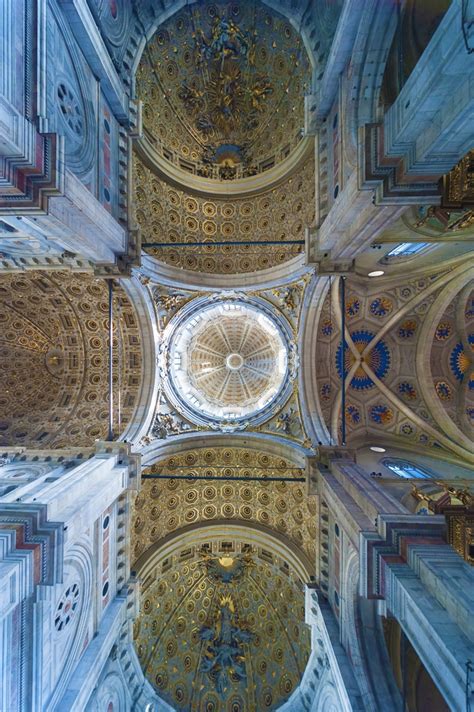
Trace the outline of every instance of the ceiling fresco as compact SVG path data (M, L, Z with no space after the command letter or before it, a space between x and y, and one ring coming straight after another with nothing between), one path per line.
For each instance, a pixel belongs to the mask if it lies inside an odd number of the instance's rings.
M145 133L166 159L204 177L225 180L252 175L266 170L286 158L303 137L304 119L303 95L310 89L311 66L301 38L286 19L261 3L216 3L188 5L161 25L145 50L136 77L137 96L143 101L143 120Z
M144 582L141 598L141 612L135 624L135 644L139 659L146 675L160 697L178 711L235 712L256 712L276 710L291 694L298 684L309 657L310 647L309 629L304 622L304 588L285 563L270 552L227 538L216 552L211 544L184 549L175 556L167 556L158 567L159 574Z
M0 389L0 406L3 416L0 422L0 441L6 445L18 444L33 447L64 447L93 445L96 439L104 439L108 432L108 290L106 281L88 274L56 272L52 273L31 272L17 275L4 275L0 281L0 359L2 363ZM114 393L120 385L122 403L120 427L124 428L133 415L141 382L142 355L140 329L134 308L122 288L117 286L114 299L116 313L120 318L116 320L115 331Z

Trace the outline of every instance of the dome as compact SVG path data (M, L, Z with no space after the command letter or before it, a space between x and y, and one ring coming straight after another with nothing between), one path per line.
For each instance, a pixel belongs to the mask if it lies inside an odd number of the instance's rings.
M175 330L170 340L169 354L170 362L170 377L181 401L201 415L215 419L235 421L259 412L273 402L283 387L288 368L287 349L285 338L277 323L270 316L250 304L228 300L190 314Z
M193 710L235 711L254 710L276 711L288 698L299 683L310 653L309 629L304 622L304 596L301 583L289 568L284 568L284 562L268 551L266 558L227 535L226 543L239 552L223 551L212 553L207 549L182 549L187 557L184 561L178 556L167 556L166 563L155 563L156 570L160 572L142 594L141 610L135 625L135 645L139 660L146 676L160 698L178 712Z
M311 64L301 37L287 19L260 3L219 3L204 6L188 5L160 25L145 51L137 73L137 95L143 102L144 129L154 148L166 161L202 177L227 181L264 172L286 159L302 140L304 124L304 96L311 84Z

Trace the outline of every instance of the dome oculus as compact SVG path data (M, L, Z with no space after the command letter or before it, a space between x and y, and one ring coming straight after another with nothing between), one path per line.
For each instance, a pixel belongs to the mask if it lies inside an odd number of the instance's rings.
M264 412L281 394L288 379L288 359L287 338L281 325L257 306L235 300L226 300L190 313L171 329L167 347L168 369L168 384L189 417L196 422L202 422L202 418L220 421L239 421Z

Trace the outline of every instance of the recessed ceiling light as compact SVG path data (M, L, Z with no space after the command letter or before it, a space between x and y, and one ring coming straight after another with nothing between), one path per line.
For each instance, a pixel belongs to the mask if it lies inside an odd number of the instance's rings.
M370 277L378 277L384 275L384 271L382 270L374 270L376 271L369 272L368 275Z
M386 452L386 449L382 447L376 446L371 446L370 449L371 451L379 453L383 453Z

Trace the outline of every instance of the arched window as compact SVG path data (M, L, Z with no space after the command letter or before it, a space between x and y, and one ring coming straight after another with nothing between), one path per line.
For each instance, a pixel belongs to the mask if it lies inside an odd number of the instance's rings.
M407 461L399 459L384 459L382 462L384 465L398 476L407 479L431 479L434 475L426 469Z
M396 257L402 257L410 256L421 253L427 249L430 245L430 243L419 242L413 243L405 242L407 243L401 243L397 245L393 248L385 255L385 259Z

